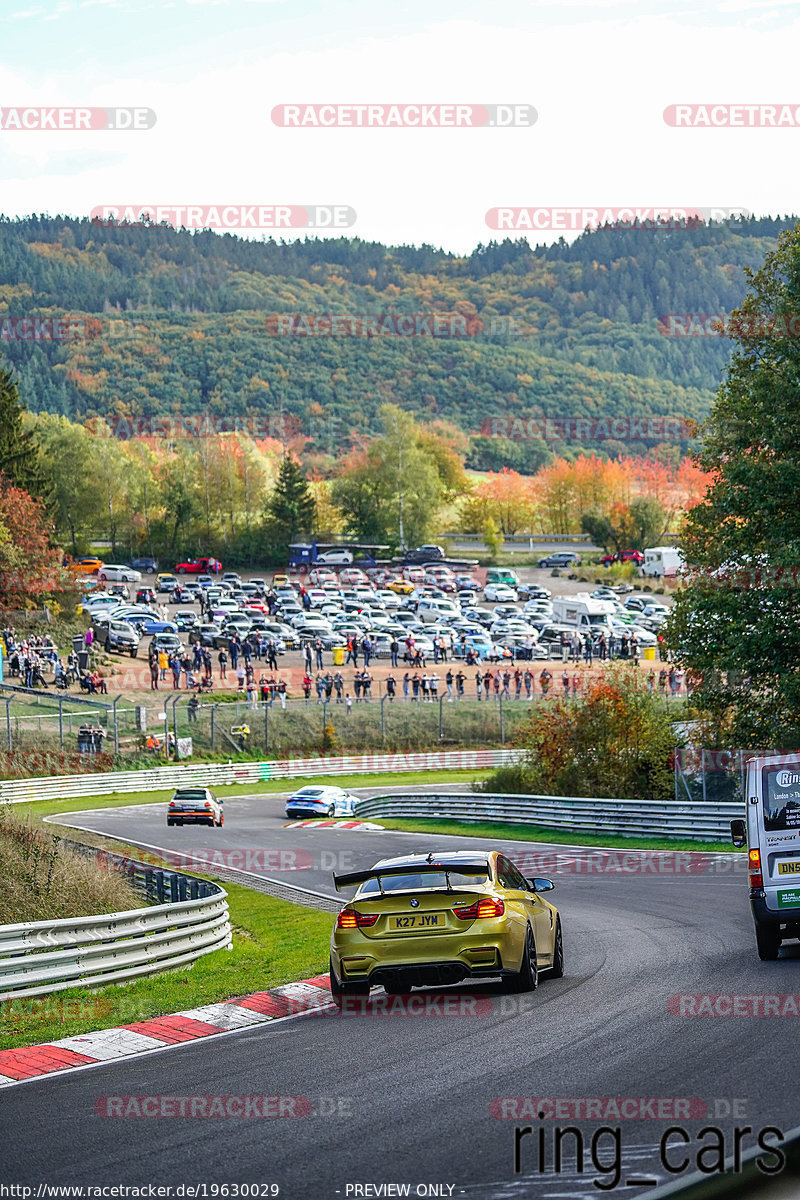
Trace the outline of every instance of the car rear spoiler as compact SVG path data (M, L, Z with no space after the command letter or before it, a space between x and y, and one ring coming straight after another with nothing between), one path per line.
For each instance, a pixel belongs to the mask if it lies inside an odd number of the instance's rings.
M398 865L372 868L367 870L338 875L333 873L334 884L337 890L347 887L357 886L373 878L380 882L381 877L389 877L416 874L437 874L455 872L462 874L488 875L492 872L487 859L471 861L439 859L439 860L417 864Z

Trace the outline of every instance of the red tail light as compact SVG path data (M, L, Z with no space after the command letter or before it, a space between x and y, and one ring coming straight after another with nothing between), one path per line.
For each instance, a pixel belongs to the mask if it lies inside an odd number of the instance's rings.
M454 914L461 920L470 920L499 917L505 913L504 901L490 897L485 897L466 907L453 908Z
M760 856L760 851L752 848L749 852L749 870L750 886L754 888L763 888L763 883Z
M379 914L363 914L350 909L345 908L338 914L336 928L355 928L370 927L374 925L377 921Z

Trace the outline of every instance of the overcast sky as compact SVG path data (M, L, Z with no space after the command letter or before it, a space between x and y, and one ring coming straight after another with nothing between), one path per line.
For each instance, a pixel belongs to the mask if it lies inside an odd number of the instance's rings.
M391 243L429 243L462 253L503 234L487 226L486 212L501 207L652 207L740 209L773 216L796 210L800 108L797 55L800 9L784 0L724 0L719 4L637 0L504 0L494 4L465 0L314 3L297 0L64 0L0 0L0 107L10 108L135 106L157 114L154 127L129 131L3 128L0 134L1 211L10 216L38 212L86 215L101 205L201 206L347 205L347 233ZM536 123L516 127L294 128L275 124L272 113L279 104L532 105ZM666 123L663 110L672 104L790 105L798 124L781 127L674 127ZM543 228L531 241L553 241L561 233Z

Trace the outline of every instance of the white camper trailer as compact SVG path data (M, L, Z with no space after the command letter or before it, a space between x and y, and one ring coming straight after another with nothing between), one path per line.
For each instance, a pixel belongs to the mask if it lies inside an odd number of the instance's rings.
M583 592L570 596L555 596L552 600L553 622L583 631L591 629L597 634L604 631L607 635L613 630L612 619L616 612L614 602L601 600L591 597L588 593Z
M675 575L685 564L683 555L679 548L672 546L663 546L644 549L644 562L641 569L642 575L658 578Z

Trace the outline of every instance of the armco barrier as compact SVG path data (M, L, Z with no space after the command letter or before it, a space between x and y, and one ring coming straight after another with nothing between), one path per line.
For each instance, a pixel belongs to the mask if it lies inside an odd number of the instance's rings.
M185 786L222 786L275 779L387 772L431 770L471 770L488 769L515 761L520 751L498 749L362 755L337 757L220 764L170 765L137 771L125 771L0 781L0 802L16 803L130 792L168 790Z
M118 913L0 926L0 999L48 994L79 985L98 986L184 966L215 950L232 948L232 938L226 892L220 885L172 871L157 869L115 854L104 854L102 859L123 872L148 896L192 896L169 903Z
M450 818L468 822L495 821L532 825L578 833L611 833L627 836L664 836L697 841L730 840L730 819L745 816L744 806L738 804L706 803L690 804L672 801L649 803L631 800L475 793L430 793L377 796L357 802L358 817L391 818Z

